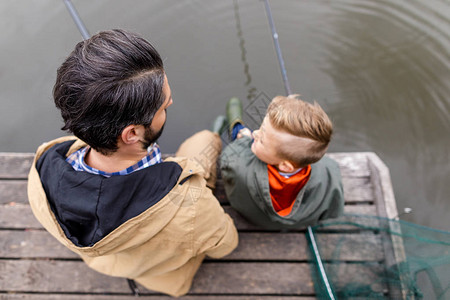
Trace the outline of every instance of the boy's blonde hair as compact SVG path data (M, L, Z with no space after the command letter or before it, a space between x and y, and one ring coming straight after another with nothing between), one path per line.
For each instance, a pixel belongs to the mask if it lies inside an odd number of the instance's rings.
M307 155L301 154L305 151L298 151L297 145L278 145L277 151L281 158L288 160L297 167L304 167L321 159L324 155L328 147L333 131L332 124L328 116L316 102L312 104L303 101L299 99L299 95L291 95L287 97L283 96L278 96L273 99L268 107L267 114L272 126L277 129L292 134L292 135L313 140L307 152Z

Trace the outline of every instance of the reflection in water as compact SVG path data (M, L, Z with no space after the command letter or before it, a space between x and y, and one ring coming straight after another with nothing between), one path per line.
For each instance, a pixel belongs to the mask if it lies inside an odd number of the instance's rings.
M257 89L253 86L249 85L251 84L251 75L249 69L249 65L247 61L246 54L247 52L245 48L245 41L243 37L243 33L242 31L240 18L238 1L234 0L233 2L234 8L234 12L236 23L237 34L239 41L239 47L241 51L241 59L244 64L244 71L246 78L245 86L248 88L247 100L251 100L255 98L256 96Z
M399 210L411 206L415 212L401 217L420 224L449 230L450 158L450 119L450 57L450 5L448 0L330 0L304 1L270 1L278 32L284 37L280 42L293 90L309 101L317 99L331 116L337 130L330 151L375 151L390 168ZM201 1L135 0L131 6L127 1L74 1L84 22L92 33L105 29L122 28L141 33L152 42L163 55L175 97L175 105L171 107L170 121L161 141L164 151L175 151L181 141L194 132L208 127L215 116L224 112L226 100L232 95L248 99L247 104L265 93L271 97L282 92L277 62L261 1L230 1L212 0L206 5ZM0 56L0 121L0 151L32 152L40 143L60 136L61 118L53 103L51 93L57 68L81 38L62 1L9 1L0 1L0 23L2 27L0 49L4 55Z
M450 189L448 185L450 156L449 152L450 112L450 59L448 51L450 44L450 35L442 28L448 28L449 20L441 15L440 12L417 1L407 1L398 6L398 2L376 0L359 3L343 1L336 5L331 18L335 31L333 36L323 36L328 64L324 69L332 78L337 89L340 102L327 108L336 118L335 123L341 135L337 138L341 144L354 136L360 142L362 136L366 148L383 153L382 157L392 170L401 170L400 175L393 174L394 187L397 186L396 193L400 208L408 206L421 207L425 201L431 204L446 204ZM423 214L419 223L430 223L436 214ZM441 228L449 228L441 224ZM440 25L433 24L432 20Z

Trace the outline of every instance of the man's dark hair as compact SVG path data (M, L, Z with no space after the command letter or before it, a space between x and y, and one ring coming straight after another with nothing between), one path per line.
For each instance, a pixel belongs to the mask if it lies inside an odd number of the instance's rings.
M73 51L57 71L57 77L53 92L54 99L56 106L61 112L65 125L61 128L71 132L96 150L105 155L113 153L118 149L117 140L124 128L130 124L150 126L154 115L163 103L165 99L163 88L165 77L162 61L158 53L151 44L138 35L122 30L117 29L99 33L84 41L78 43Z

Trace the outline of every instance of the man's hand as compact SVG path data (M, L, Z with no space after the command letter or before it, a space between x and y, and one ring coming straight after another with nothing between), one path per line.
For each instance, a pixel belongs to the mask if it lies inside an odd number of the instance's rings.
M251 138L252 137L252 133L250 129L246 128L244 128L240 130L237 135L237 139L239 139L245 136L247 136Z

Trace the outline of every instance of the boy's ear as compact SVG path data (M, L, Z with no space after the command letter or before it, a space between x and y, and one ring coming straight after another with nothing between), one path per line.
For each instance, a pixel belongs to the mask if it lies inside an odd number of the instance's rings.
M286 160L283 160L283 161L279 163L277 167L280 172L286 173L290 173L294 172L297 168L290 162Z
M125 127L120 136L121 139L124 144L132 144L140 141L141 140L141 136L143 136L145 130L142 125L127 125L129 126Z

